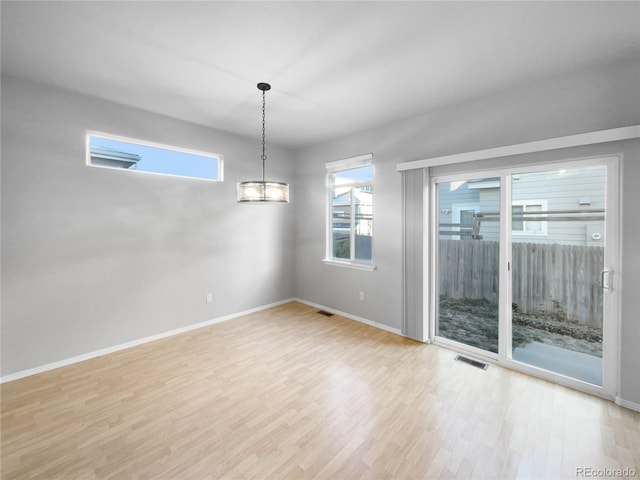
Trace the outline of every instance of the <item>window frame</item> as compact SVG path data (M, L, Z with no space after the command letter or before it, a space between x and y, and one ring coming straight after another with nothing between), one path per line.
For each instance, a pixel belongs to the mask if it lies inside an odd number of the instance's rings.
M326 163L325 189L326 193L326 234L324 264L370 271L376 270L374 260L374 225L373 216L374 206L373 190L374 174L373 155L372 153ZM335 187L331 180L333 174L344 171L356 169L363 167L372 167L372 176L370 180L362 182L355 181L344 185L344 188L349 188L350 196L350 221L349 229L350 259L342 259L333 256L333 194ZM371 216L371 260L355 259L356 220L355 216L356 208L354 199L355 191L363 187L371 187L372 191Z
M206 152L193 149L143 140L134 138L94 131L88 129L85 133L86 148L85 146L85 161L87 166L97 168L112 170L167 176L178 178L220 183L224 181L224 160L222 155L211 152ZM191 155L210 158L218 161L218 178L215 179L170 173L158 172L126 168L122 168L103 165L93 164L91 160L91 137L97 137L109 140L134 144L146 147L164 150Z

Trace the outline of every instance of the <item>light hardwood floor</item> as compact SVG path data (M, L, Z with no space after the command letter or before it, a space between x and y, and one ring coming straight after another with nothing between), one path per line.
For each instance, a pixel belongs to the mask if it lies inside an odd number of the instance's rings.
M486 372L454 360L454 352L426 345L338 316L326 318L304 304L290 304L1 385L2 479L140 478L157 479L250 478L328 478L343 479L376 478L581 478L577 468L636 469L636 478L640 478L640 414L600 399L493 365Z

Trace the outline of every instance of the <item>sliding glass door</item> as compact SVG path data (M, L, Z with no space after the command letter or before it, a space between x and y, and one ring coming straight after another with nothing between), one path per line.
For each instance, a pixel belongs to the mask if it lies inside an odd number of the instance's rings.
M432 318L431 337L435 342L547 378L609 390L614 383L617 327L617 289L614 274L617 267L618 191L617 158L603 158L541 166L432 178L432 200L431 290Z

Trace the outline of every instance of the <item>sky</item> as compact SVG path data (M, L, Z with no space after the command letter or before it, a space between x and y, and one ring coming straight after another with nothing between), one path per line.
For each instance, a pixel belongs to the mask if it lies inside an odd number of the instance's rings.
M333 182L337 185L350 183L357 182L362 182L372 180L373 174L373 167L369 165L365 166L347 170L343 170L339 171L334 174Z
M95 145L114 149L121 152L137 154L143 158L132 169L151 172L218 180L219 176L220 160L214 156L208 157L155 147L91 136L90 139L91 145Z

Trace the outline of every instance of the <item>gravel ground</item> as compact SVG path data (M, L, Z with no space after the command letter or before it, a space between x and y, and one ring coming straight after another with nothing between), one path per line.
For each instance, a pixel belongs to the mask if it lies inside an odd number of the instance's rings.
M496 353L498 349L498 306L483 299L469 299L459 300L440 298L438 335ZM512 315L513 327L513 347L521 346L532 341L536 341L579 352L602 357L602 333L600 329L569 322L557 316L543 314L535 315L513 311Z

